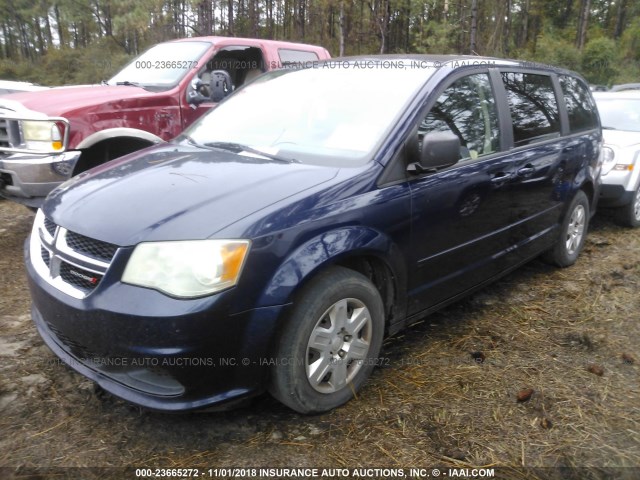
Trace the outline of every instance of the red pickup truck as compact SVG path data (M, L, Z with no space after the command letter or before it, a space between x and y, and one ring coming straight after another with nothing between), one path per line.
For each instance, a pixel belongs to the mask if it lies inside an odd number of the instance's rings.
M162 43L154 46L128 64L112 78L101 85L66 87L8 95L0 98L0 195L30 207L39 207L49 192L72 176L117 157L174 137L230 92L267 70L291 66L305 66L331 57L324 47L268 40L220 37L197 37Z

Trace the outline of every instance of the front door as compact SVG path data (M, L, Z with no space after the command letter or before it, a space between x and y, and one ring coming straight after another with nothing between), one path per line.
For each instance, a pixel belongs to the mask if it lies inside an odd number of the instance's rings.
M409 282L409 314L415 313L435 305L468 289L497 274L505 268L504 257L509 247L509 225L514 205L509 191L513 175L513 163L509 154L501 151L498 108L488 71L464 76L452 82L442 93L418 126L419 138L432 131L448 131L458 136L461 146L459 163L436 173L427 173L411 181L412 201L412 267Z

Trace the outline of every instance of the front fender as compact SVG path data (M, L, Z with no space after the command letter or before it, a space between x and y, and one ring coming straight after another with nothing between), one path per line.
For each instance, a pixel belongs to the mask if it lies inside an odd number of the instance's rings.
M301 288L319 271L329 265L347 261L359 257L375 257L384 262L391 271L394 279L396 292L406 292L406 270L399 247L384 233L368 227L356 226L345 226L321 233L302 244L285 259L267 284L259 301L260 306L280 305L292 302L294 294Z
M112 128L98 131L85 138L77 145L76 149L87 149L100 142L106 140L125 137L129 137L147 141L151 144L155 144L164 142L163 139L149 132L140 129L119 127L120 128Z

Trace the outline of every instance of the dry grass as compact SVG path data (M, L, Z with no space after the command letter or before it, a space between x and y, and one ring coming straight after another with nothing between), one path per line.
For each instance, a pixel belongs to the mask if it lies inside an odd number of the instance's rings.
M640 465L640 351L640 232L619 228L606 218L597 218L586 249L576 266L559 271L535 261L478 294L428 318L384 343L385 364L351 403L327 415L300 417L265 396L248 407L224 414L162 415L141 411L109 396L95 392L91 383L59 364L37 336L28 319L28 298L20 269L14 263L21 258L21 237L27 233L30 215L19 207L0 201L0 218L4 223L2 257L3 291L0 329L0 465L15 467L85 466L240 467L384 467L481 466L502 467L503 478L545 478L549 477L606 478L605 467L636 467L636 470L615 470L617 476L637 479ZM537 467L567 467L560 476L555 470L533 470ZM532 388L530 396L520 392Z

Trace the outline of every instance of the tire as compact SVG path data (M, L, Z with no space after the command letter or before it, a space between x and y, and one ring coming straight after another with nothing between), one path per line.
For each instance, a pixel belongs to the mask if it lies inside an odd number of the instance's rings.
M310 282L296 301L279 340L269 390L276 399L299 413L308 414L326 412L342 405L351 399L369 377L377 361L384 334L384 308L379 292L368 278L354 271L340 267L331 267Z
M590 216L589 200L583 191L578 191L571 202L562 223L560 231L560 235L555 245L543 255L543 259L549 263L561 267L567 267L574 264L584 246L586 238Z
M623 226L635 228L640 227L640 184L636 189L630 203L622 207L617 210L617 221Z

